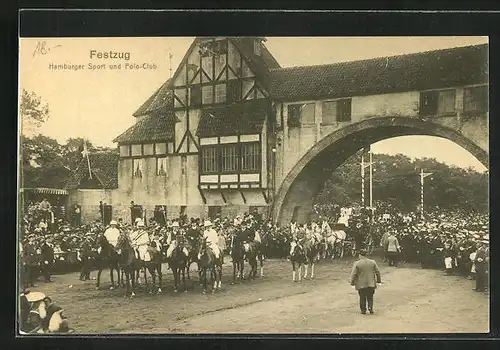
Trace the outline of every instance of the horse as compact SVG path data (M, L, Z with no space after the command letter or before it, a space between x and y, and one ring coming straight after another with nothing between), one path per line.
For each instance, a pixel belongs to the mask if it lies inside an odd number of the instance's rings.
M258 240L254 240L254 241L244 244L245 255L245 259L249 262L251 269L249 273L248 278L255 278L257 273L257 258L260 263L260 277L263 278L263 256L261 247L262 245Z
M230 249L230 254L232 259L233 267L233 277L232 284L234 284L237 278L241 280L243 279L244 269L245 251L243 241L239 236L237 232L233 232L231 240Z
M146 287L149 291L151 295L156 284L156 277L158 276L159 285L158 287L157 294L162 294L162 256L161 252L156 249L156 242L152 242L152 245L148 249L146 254L149 255L149 259L143 260L142 264L144 272ZM151 274L152 280L152 285L149 289L146 274L146 269Z
M178 235L176 239L176 246L173 250L171 256L168 260L168 263L173 273L174 279L174 292L177 292L180 282L181 274L182 272L182 277L183 289L186 293L187 290L185 280L185 271L186 271L189 258L189 254L187 255L183 252L184 248L184 236Z
M99 290L100 288L100 277L102 272L104 268L109 267L110 269L110 273L111 285L110 289L113 290L115 285L114 282L114 276L113 271L116 270L118 278L118 287L120 284L120 270L118 261L119 259L114 247L110 244L104 235L101 235L98 240L99 247L95 256L95 260L98 270L96 281L96 289Z
M304 279L306 279L308 274L308 266L311 265L311 279L315 278L314 277L314 271L315 261L317 257L320 250L319 242L313 237L310 237L305 241L303 246L305 258L305 266Z
M136 273L140 264L136 256L136 253L133 248L129 239L122 236L117 245L117 250L119 266L120 266L124 273L126 281L126 290L125 297L130 294L130 298L133 298L136 294L135 295L136 283ZM132 286L132 290L130 290L130 283Z
M212 279L214 282L212 293L214 293L218 288L222 288L222 268L223 260L222 255L217 259L214 254L212 250L207 246L207 242L206 238L203 238L199 248L198 259L201 272L200 276L202 281L203 289L203 294L206 294L207 290L207 271L210 271Z
M198 274L200 278L200 270L198 262L198 254L200 242L199 238L194 238L192 239L186 239L185 246L187 248L188 252L188 259L186 265L186 267L187 279L190 280L190 267L192 263L197 263L198 265Z
M304 263L306 263L306 257L304 251L304 250L301 246L294 242L292 242L291 245L292 253L290 257L290 260L292 264L292 281L296 283L296 268L298 268L298 281L300 282L302 277L301 272L301 268Z

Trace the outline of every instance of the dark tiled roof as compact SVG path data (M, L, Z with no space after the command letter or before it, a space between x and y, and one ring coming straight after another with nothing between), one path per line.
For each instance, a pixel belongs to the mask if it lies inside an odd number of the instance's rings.
M136 117L146 115L150 113L155 112L173 107L173 96L172 91L170 88L170 79L168 79L162 86L153 93L154 94L145 101L134 114L132 115Z
M112 142L123 143L139 143L147 141L171 141L174 136L175 124L178 120L175 114L171 109L163 112L157 112L144 116L143 119L138 121L123 133L115 138Z
M268 89L270 84L269 75L269 69L277 69L281 68L278 62L262 42L261 54L257 56L254 52L253 42L254 38L250 37L237 37L231 39L241 53L249 61L249 67L259 79L259 80L264 86L264 88Z
M118 188L118 172L119 154L116 152L100 152L98 153L93 153L89 154L90 166L94 177L98 179L99 182L102 182L102 186L106 189L114 189ZM65 187L67 189L77 189L83 179L85 179L89 177L87 159L84 158L75 172L72 178L68 182ZM102 187L98 188L102 190Z
M224 136L242 134L251 134L260 133L268 111L269 103L266 99L258 99L260 100L247 101L241 102L237 104L203 109L196 136L203 137Z
M488 44L455 48L388 57L323 65L272 69L270 73L270 91L272 99L289 100L344 97L404 91L419 90L450 87L459 85L484 83L488 81Z

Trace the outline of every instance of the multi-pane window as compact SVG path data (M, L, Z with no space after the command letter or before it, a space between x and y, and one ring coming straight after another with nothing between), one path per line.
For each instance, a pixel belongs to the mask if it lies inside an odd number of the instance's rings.
M160 155L166 154L167 152L167 150L166 143L156 143L155 146L155 154Z
M143 148L144 155L153 155L154 148L153 144L145 144L144 143Z
M226 84L217 84L215 87L215 103L222 103L226 101Z
M190 88L190 106L195 107L200 106L202 101L202 94L201 87L199 86L193 86L191 87Z
M438 97L438 114L442 114L451 113L455 111L455 104L456 98L455 93L456 95L456 90L452 90L440 91Z
M120 156L123 157L129 157L130 155L130 145L120 145L119 150L120 148Z
M203 86L202 89L202 98L203 104L212 104L213 102L213 86L211 85L207 86Z
M260 144L257 142L250 143L241 143L241 171L258 171L260 168Z
M140 144L135 144L131 146L132 152L131 150L131 155L134 156L141 156L142 154L142 145Z
M484 112L488 110L488 86L478 86L476 87L464 88L464 111L468 112L473 111L477 111Z
M236 172L238 169L238 159L237 144L230 144L226 145L220 145L221 159L221 172Z
M208 56L206 57L202 57L202 68L204 71L208 76L211 80L213 73L213 58L212 56Z
M301 104L294 104L292 105L288 105L287 111L288 111L287 115L288 125L290 127L296 127L300 126L301 108Z
M351 107L352 103L350 98L348 99L342 99L337 101L337 107L336 111L337 115L337 121L339 122L343 122L350 121L351 119L351 113L352 109Z
M242 97L241 95L242 93L242 88L240 80L236 79L232 80L228 80L227 90L227 99L229 103L240 101Z
M420 115L425 116L440 114L454 113L455 109L455 90L432 91L420 92L420 106L419 111Z
M322 105L322 124L329 125L329 124L333 124L336 122L337 114L337 101L324 101Z
M201 168L203 174L217 173L218 171L218 160L217 147L215 146L205 146L201 148L201 156L202 164Z
M159 176L165 176L167 173L167 159L166 157L162 157L160 158L156 158L156 175Z
M315 124L315 103L306 103L304 104L294 104L288 106L288 125L292 127L299 126L302 124Z
M134 177L141 178L143 174L143 164L142 159L132 159L132 169L133 171L132 176Z

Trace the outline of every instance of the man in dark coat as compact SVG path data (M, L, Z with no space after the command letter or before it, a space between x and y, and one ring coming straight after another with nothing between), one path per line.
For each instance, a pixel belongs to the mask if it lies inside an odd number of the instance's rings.
M80 274L80 280L89 280L90 278L90 268L91 260L90 260L92 252L92 236L88 235L87 235L81 247L80 254L82 264Z
M44 278L45 282L52 282L50 278L50 272L52 269L54 261L54 251L51 239L47 237L44 241L40 248L41 252L41 266L42 274Z
M475 258L474 262L476 271L476 286L473 290L477 292L485 292L487 283L487 270L488 264L487 257L488 257L486 249L486 245L484 241L480 241L478 244L478 249Z
M33 237L29 236L27 240L23 246L22 260L25 277L25 281L24 286L26 288L30 286L35 288L34 282L36 275L36 270L38 263L38 257Z
M373 297L377 284L381 284L381 277L379 267L375 261L366 257L366 250L362 248L359 252L359 259L354 264L351 272L350 281L351 286L354 286L359 295L359 305L362 314L366 314L367 306L370 314L373 314Z

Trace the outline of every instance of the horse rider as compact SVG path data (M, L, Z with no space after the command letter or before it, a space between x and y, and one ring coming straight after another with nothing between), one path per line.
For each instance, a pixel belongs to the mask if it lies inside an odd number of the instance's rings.
M206 239L207 245L212 251L214 254L216 259L219 259L220 255L220 249L218 245L219 239L218 233L217 232L213 227L212 222L209 220L205 220L204 225L205 229L203 235L204 239Z
M104 235L110 245L115 249L120 235L120 231L117 226L117 222L115 220L111 220L110 223L110 227L105 230Z
M149 256L148 249L150 242L148 233L145 229L145 225L142 220L137 222L137 230L133 234L131 238L132 242L132 247L133 247L137 257L140 260L146 261L150 261L151 257Z
M290 256L292 255L294 251L296 246L297 246L301 248L304 246L302 244L305 238L306 233L305 228L305 223L304 226L296 228L294 233L292 233L292 240L291 245Z
M176 221L172 223L172 231L169 238L167 241L168 247L166 255L166 256L168 260L171 256L178 243L178 237L183 236L183 232L180 228L180 225L178 221ZM182 250L186 256L190 255L185 247L184 246Z

